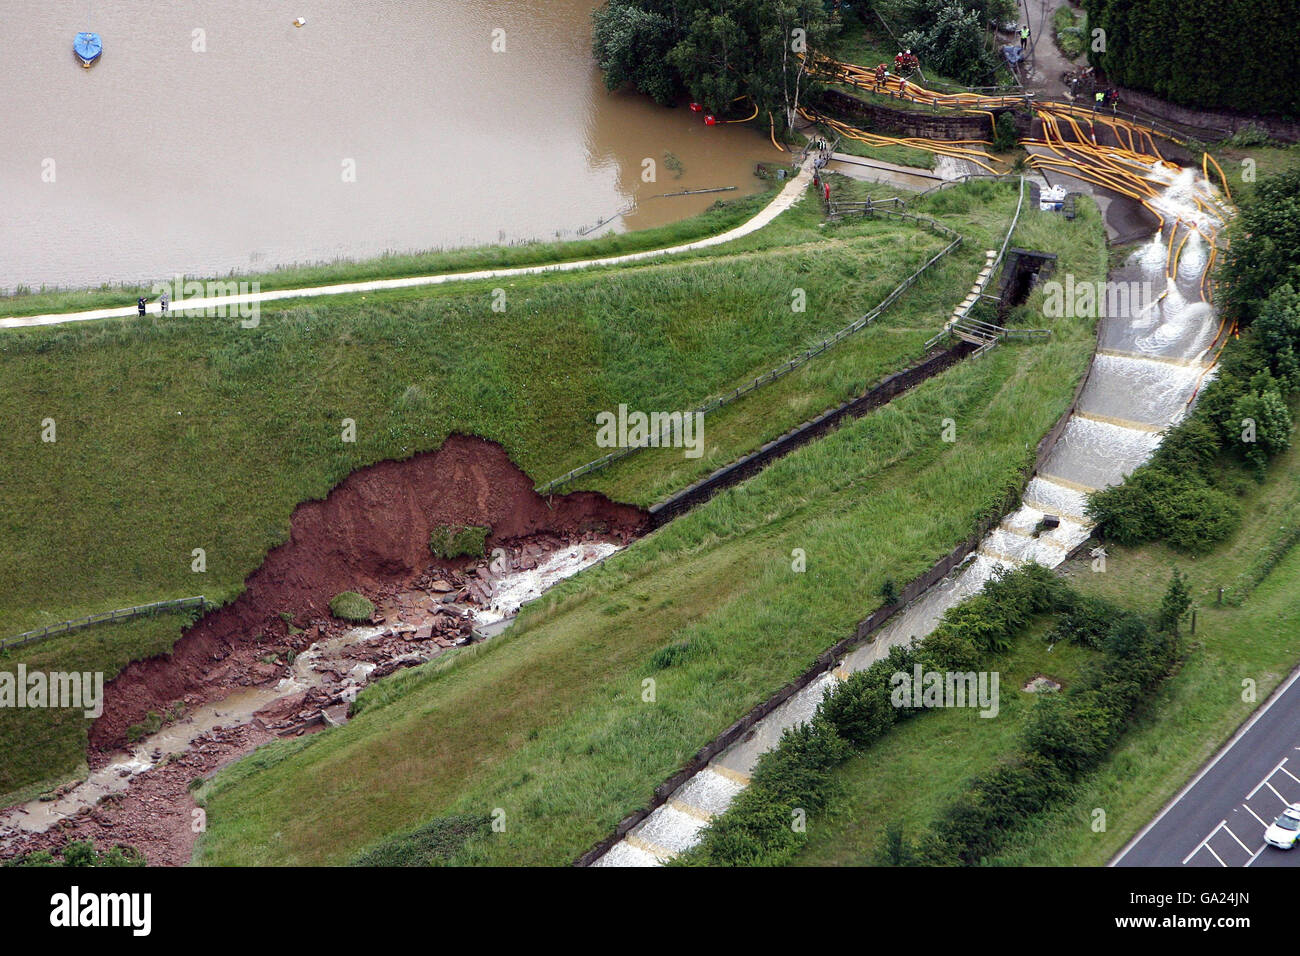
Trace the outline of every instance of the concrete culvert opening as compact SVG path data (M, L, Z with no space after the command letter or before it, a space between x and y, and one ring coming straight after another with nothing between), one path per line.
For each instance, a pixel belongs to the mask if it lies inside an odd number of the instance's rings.
M1044 281L1054 273L1057 258L1055 254L1012 247L1008 251L1000 285L998 310L999 316L1005 316L1010 309L1023 304L1037 284Z

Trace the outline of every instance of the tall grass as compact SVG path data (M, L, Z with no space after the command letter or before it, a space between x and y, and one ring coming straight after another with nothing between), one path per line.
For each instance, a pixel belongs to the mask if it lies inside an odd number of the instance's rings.
M971 531L986 502L1017 485L1026 452L1066 406L1092 346L1090 329L1078 327L1041 346L1006 348L937 377L887 407L787 457L532 605L506 635L450 667L429 667L403 677L400 692L368 691L360 715L346 727L222 773L204 794L212 825L201 846L201 860L215 864L339 862L433 816L505 810L507 830L470 841L456 858L459 863L564 863L602 836L690 754L752 705L798 673L869 610L886 577L908 580ZM957 421L958 442L941 442L942 420ZM791 571L795 547L807 553L807 572ZM643 680L655 679L655 702L643 703ZM697 653L661 654L671 646L697 648ZM384 778L383 793L359 783ZM314 813L298 812L309 793Z
M236 321L177 316L8 332L0 342L0 569L0 630L11 633L108 609L200 591L219 603L234 598L268 549L286 540L293 506L323 496L356 467L437 447L448 433L461 430L496 440L539 482L596 456L594 415L623 403L646 410L682 410L758 374L862 314L939 247L940 240L907 224L860 222L821 230L817 203L806 201L757 234L702 255L630 269L537 277L506 284L507 312L491 312L493 282L300 302L263 310L259 329L242 329ZM909 361L968 282L981 246L1009 216L1013 197L1005 190L949 215L972 240L871 327L777 384L756 392L707 422L705 457L690 460L667 450L636 455L587 484L625 500L649 503L864 388ZM0 793L72 769L84 726L62 725L69 735L42 765L37 737L0 714L0 742L16 756L0 769ZM169 647L179 634L174 618L142 621L151 648ZM65 669L82 668L76 637L53 644ZM342 419L357 421L357 443L341 441ZM194 548L207 552L206 573L190 571ZM807 312L791 311L793 289L805 289ZM57 442L40 440L45 419L56 421Z
M365 260L342 259L329 262L286 266L266 273L231 274L222 280L257 282L263 291L304 288L318 285L520 266L609 256L676 245L725 231L745 221L771 200L773 189L755 195L717 204L704 213L664 226L633 232L611 234L594 239L498 245L407 253L391 253ZM97 288L76 289L20 287L0 297L0 316L18 316L132 305L138 296L151 296L152 284L104 284ZM174 282L174 275L158 276L158 281ZM201 279L206 282L208 277L186 276L190 280Z

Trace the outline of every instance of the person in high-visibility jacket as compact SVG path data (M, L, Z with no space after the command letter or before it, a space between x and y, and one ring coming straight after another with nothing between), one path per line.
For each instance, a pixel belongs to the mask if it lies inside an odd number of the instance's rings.
M1020 44L1021 50L1025 49L1030 37L1030 29L1028 25L1024 25L1020 30Z
M1095 94L1095 105L1102 108L1105 104L1105 99L1106 95L1104 91L1098 90Z

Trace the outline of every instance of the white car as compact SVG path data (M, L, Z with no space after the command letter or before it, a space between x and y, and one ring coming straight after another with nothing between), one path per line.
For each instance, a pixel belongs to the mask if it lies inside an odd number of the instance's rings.
M1300 836L1300 802L1288 806L1265 831L1264 839L1268 844L1281 849L1290 849L1295 846Z

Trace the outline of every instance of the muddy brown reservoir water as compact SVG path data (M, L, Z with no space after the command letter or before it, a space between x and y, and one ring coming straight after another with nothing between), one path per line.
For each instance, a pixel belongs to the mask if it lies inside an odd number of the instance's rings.
M60 4L41 0L5 0L0 43L0 81L6 113L0 148L0 288L76 285L263 270L282 264L464 245L573 237L635 204L635 210L593 232L660 225L697 213L717 199L755 192L754 161L780 157L761 131L742 125L708 127L685 106L667 110L633 94L606 92L590 54L592 0L95 0ZM80 29L102 34L105 54L91 69L81 69L70 48ZM668 198L659 194L734 185L735 192ZM657 182L642 182L643 160L657 163Z

